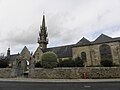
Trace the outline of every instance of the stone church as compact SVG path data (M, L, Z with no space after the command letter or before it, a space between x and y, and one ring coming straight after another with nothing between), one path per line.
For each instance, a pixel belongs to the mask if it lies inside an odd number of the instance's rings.
M34 58L35 62L37 62L41 60L41 57L44 52L52 51L53 52L57 55L58 59L62 59L63 60L68 58L72 58L74 59L79 56L81 58L85 60L85 65L88 66L93 66L100 65L100 62L103 60L112 60L113 63L117 65L120 65L120 37L114 38L108 36L104 34L102 34L94 41L90 41L83 37L81 40L76 43L77 44L63 46L50 48L47 47L48 43L48 36L47 29L45 21L45 15L43 15L42 24L40 28L39 36L38 41L39 46L38 46L36 50L32 55L30 52L27 48L26 45L20 54L18 54L10 55L10 49L8 49L7 53L7 57L9 61L10 64L12 64L15 59L19 57L20 58L24 59L24 58L29 61L30 58Z

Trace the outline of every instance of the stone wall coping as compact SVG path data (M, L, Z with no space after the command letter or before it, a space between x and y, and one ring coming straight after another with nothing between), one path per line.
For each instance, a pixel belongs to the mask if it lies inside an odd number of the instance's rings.
M0 68L0 70L10 70L12 68Z
M120 67L62 67L58 68L52 68L55 69L113 69L120 68ZM37 69L49 69L51 68L34 68ZM51 70L52 70L53 69L51 69Z

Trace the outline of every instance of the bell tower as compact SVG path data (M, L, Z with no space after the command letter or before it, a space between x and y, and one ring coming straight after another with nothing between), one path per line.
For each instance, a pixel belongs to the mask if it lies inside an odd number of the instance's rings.
M38 41L39 47L42 49L46 49L47 47L48 41L47 36L48 38L47 28L45 24L45 15L43 15L42 24L40 27L40 29Z
M8 48L7 52L7 56L10 56L10 48Z

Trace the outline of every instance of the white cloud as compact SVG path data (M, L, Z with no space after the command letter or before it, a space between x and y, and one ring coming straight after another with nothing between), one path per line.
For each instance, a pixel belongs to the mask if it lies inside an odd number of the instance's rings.
M34 50L34 47L35 49L37 45L36 41L37 42L38 33L42 18L42 13L45 9L46 15L46 19L48 28L49 36L49 47L53 46L57 46L67 44L75 43L84 36L90 40L94 40L99 34L104 33L113 37L118 36L116 37L120 36L120 28L119 30L120 24L120 9L119 11L120 5L119 6L120 0L0 0L0 44L0 52L4 52L5 53L7 48L11 46L13 53L17 53L20 50L26 45L28 46L30 50Z

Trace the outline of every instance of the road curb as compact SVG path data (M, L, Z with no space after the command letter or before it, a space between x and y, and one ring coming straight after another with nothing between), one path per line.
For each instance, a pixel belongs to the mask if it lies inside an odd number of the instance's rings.
M19 82L120 82L120 79L38 79L24 78L13 78L11 79L0 79L0 81L6 81Z

